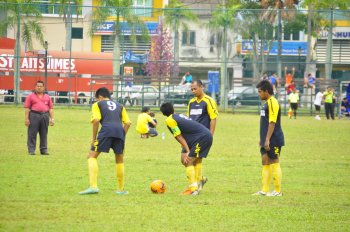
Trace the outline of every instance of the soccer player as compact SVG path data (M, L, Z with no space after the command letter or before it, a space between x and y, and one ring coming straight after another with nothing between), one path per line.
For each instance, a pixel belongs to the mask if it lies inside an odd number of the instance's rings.
M158 134L155 128L157 124L154 120L150 115L151 114L150 109L150 108L145 106L145 107L142 108L141 114L138 115L136 130L141 136L141 138L143 138L154 137L158 135ZM154 127L150 127L149 125L150 124Z
M204 93L204 86L201 80L195 80L191 85L191 90L195 97L189 101L188 108L188 115L191 119L196 121L200 123L210 130L211 134L214 135L216 124L216 120L218 113L216 103L213 99ZM199 191L201 191L205 183L207 182L208 178L202 176L202 163L199 159L195 166L196 179L199 185Z
M282 196L281 187L282 174L279 159L282 145L284 147L284 135L281 126L281 112L280 107L278 101L274 98L273 93L273 87L269 81L263 80L257 86L260 99L265 101L260 114L260 143L259 141L263 167L262 170L262 189L253 195L270 196ZM272 193L268 193L271 179L271 174L274 182L274 190Z
M206 158L211 147L212 143L212 135L208 129L199 123L181 114L174 114L174 109L172 103L163 103L160 108L161 112L167 117L166 124L170 131L174 136L176 140L180 143L182 148L181 155L181 160L182 164L186 167L186 173L189 183L189 187L181 194L186 195L199 195L198 184L196 178L195 167L198 162L201 163L203 158Z
M99 192L97 185L98 167L97 158L101 152L109 152L110 148L112 148L115 154L117 180L118 184L116 194L121 195L129 194L124 189L124 167L123 154L125 142L125 137L131 124L125 108L120 104L110 100L110 93L108 89L104 87L97 89L95 96L97 98L97 102L92 105L92 115L91 119L93 131L92 134L91 149L88 155L88 165L90 188L78 193L82 195L87 194L95 194ZM102 126L99 132L99 123Z

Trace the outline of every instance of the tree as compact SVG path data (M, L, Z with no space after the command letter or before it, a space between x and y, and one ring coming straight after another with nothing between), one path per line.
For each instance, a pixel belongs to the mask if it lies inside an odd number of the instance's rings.
M164 24L170 27L174 33L174 67L178 67L179 57L179 30L184 28L184 32L188 30L188 26L186 22L197 22L198 18L192 11L188 9L186 5L181 2L177 0L170 0L168 5L165 7L164 16ZM173 77L176 78L178 74L174 68L174 70Z
M145 65L145 70L148 76L156 76L158 79L158 81L164 81L164 77L170 76L172 69L176 68L172 62L173 57L172 48L172 43L170 35L168 29L164 28L162 23L159 23L157 30L157 35L152 38L151 49L149 56L148 61Z
M101 5L93 10L93 22L91 34L99 26L107 20L114 22L115 30L112 36L114 40L113 47L113 76L120 76L121 50L121 41L123 40L121 28L123 23L127 23L127 25L131 32L130 36L132 41L136 44L136 32L141 30L142 37L144 40L148 39L148 33L147 29L145 25L138 16L133 13L132 0L100 0ZM114 97L117 97L117 82L113 86Z
M254 77L257 80L266 70L266 61L273 42L275 39L273 31L277 29L278 52L277 59L278 57L277 71L279 76L281 76L281 70L282 32L282 19L285 19L286 21L294 19L295 15L295 7L298 2L297 0L283 0L285 1L276 0L270 1L264 0L257 2L242 0L242 33L247 38L251 38L253 42L253 46L252 57ZM266 47L266 55L263 53Z
M41 15L40 11L36 8L37 4L34 3L30 0L20 1L22 0L15 0L10 3L0 3L0 12L5 12L4 19L0 23L0 34L6 34L7 28L13 28L16 32L16 40L14 62L15 62L14 71L14 79L15 103L18 104L21 102L20 93L20 60L21 44L21 40L25 43L29 50L32 50L32 44L34 36L43 46L44 44L44 38L43 34L42 27L39 22Z
M58 8L58 12L61 17L63 17L63 20L65 25L66 35L65 48L63 48L67 51L71 51L71 46L72 26L72 15L75 14L78 20L78 16L81 11L82 4L82 0L58 0L60 1L54 0L49 1L56 6Z
M318 32L322 27L328 29L327 46L326 60L325 69L325 75L327 79L331 79L332 69L332 47L333 41L332 34L332 29L334 25L333 17L334 9L338 9L345 10L350 6L349 0L336 0L332 1L324 0L305 0L302 6L308 9L307 29L308 35L308 52L306 62L306 66L305 75L310 71L310 65L312 56L311 41L312 36L316 37ZM318 11L320 10L327 10L329 13L329 17L325 17L325 13L321 14Z
M218 5L214 12L213 11L212 17L209 21L208 26L212 33L216 33L220 39L219 43L220 45L221 53L220 51L221 62L220 75L221 73L220 82L220 106L224 111L227 107L227 96L226 98L228 88L227 65L227 36L228 28L233 28L235 24L236 20L236 10L241 6L236 2L232 2L226 3L225 1L222 5Z

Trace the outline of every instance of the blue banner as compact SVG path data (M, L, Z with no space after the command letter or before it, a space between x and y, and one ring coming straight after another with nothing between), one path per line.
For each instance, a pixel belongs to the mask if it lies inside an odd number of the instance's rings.
M208 92L211 93L217 93L219 92L220 80L220 72L218 71L208 71Z
M110 35L115 33L115 22L105 22L97 26L94 32L95 35ZM145 25L148 31L149 35L155 35L157 34L158 22L145 22ZM126 22L122 22L120 23L121 27L121 30L123 35L130 35L132 30ZM142 33L142 31L140 27L136 27L135 30L135 34L137 35L141 35Z
M283 41L282 44L282 55L301 56L306 56L307 54L307 42L291 41L292 42L287 41ZM242 54L247 54L252 52L253 48L253 42L251 41L243 41L242 44ZM278 42L274 41L270 50L269 55L277 55L278 53ZM264 49L265 54L267 54L268 50L268 46L266 45L265 44ZM257 45L259 46L258 51L260 51L260 43Z

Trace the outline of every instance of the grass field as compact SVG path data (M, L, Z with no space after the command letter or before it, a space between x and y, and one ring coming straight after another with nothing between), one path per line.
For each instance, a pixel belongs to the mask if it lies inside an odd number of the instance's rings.
M55 113L56 126L49 128L49 157L27 155L26 140L26 128L24 124L24 111L22 107L0 106L0 231L350 231L350 120L318 121L309 116L291 120L284 116L282 120L286 143L281 155L281 164L283 175L283 197L274 198L251 196L260 186L261 163L258 144L259 115L220 114L214 139L214 144L209 156L204 162L204 174L210 179L199 196L180 196L179 194L186 186L184 168L180 165L179 146L166 129L164 123L164 117L158 112L156 116L160 125L158 129L160 133L165 132L166 136L164 140L159 137L142 141L135 131L137 113L129 112L133 124L127 137L125 161L126 179L126 188L131 194L124 196L115 196L116 184L114 158L112 153L99 156L99 195L79 196L78 192L88 187L88 177L86 156L91 136L90 113L87 109L78 109L56 108ZM150 181L161 178L166 182L168 189L164 195L152 194L149 189Z

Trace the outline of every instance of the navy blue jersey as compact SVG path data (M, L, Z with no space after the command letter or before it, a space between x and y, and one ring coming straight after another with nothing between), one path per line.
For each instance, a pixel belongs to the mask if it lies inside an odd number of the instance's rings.
M198 101L197 97L195 97L189 101L188 108L188 115L191 119L196 121L202 124L209 129L210 129L210 124L211 120L217 118L218 114L217 107L215 101L210 97L206 95L205 94L203 98L202 99Z
M272 135L270 139L270 147L277 147L284 146L284 135L281 126L281 112L279 104L277 100L272 96L265 102L261 110L260 117L260 146L263 147L265 143L267 133L269 124L271 122L275 123L275 127Z
M199 123L193 120L192 120L186 116L181 114L171 114L166 120L166 124L170 131L174 136L175 137L181 134L183 136L187 143L190 148L194 146L200 141L206 138L207 138L212 141L212 136L210 132L206 127Z
M92 109L92 114L91 121L96 119L100 121L101 126L102 126L98 134L98 139L108 137L118 138L124 141L125 139L125 135L123 127L123 123L130 122L128 116L124 107L120 104L116 102L109 100L103 100L97 102L93 104Z

